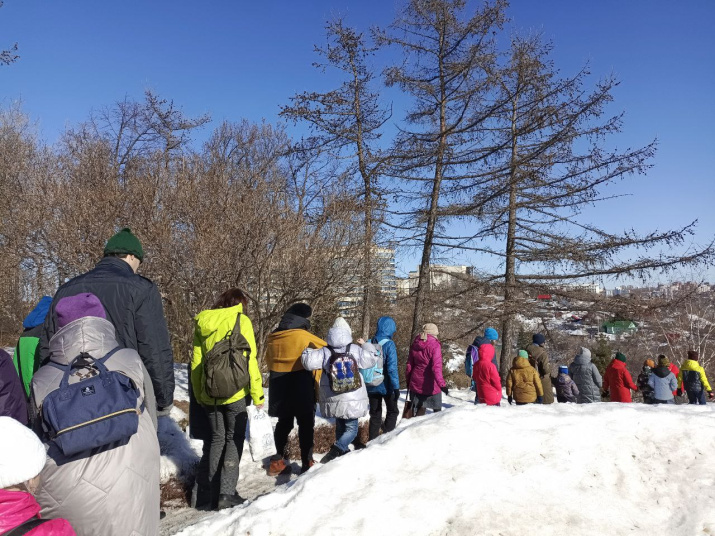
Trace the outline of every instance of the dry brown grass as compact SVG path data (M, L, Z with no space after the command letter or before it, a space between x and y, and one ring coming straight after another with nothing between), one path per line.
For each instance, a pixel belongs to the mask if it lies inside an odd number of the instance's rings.
M331 424L325 424L314 427L314 453L319 454L327 453L335 441L335 425ZM286 455L289 460L300 460L301 456L296 428L289 437L286 449ZM366 444L368 440L369 430L369 426L368 422L362 422L359 427L358 438L362 443Z
M181 508L189 506L192 488L193 484L181 482L178 478L173 477L160 486L160 503L162 508L164 507Z

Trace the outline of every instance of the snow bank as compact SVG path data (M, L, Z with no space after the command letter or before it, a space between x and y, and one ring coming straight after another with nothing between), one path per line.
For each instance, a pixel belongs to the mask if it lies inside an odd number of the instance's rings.
M446 396L444 412L401 422L396 430L377 439L366 449L348 454L242 506L215 514L180 533L184 536L201 535L349 534L354 535L461 534L510 535L539 534L610 535L641 534L677 536L715 534L715 406L654 406L619 404L484 407L464 403Z

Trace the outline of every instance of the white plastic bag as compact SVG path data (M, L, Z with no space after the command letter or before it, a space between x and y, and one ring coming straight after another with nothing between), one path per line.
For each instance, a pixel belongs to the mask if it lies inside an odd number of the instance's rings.
M247 409L249 423L248 427L249 433L249 447L253 461L260 461L267 457L274 455L277 451L275 445L273 431L270 418L266 412L250 404Z

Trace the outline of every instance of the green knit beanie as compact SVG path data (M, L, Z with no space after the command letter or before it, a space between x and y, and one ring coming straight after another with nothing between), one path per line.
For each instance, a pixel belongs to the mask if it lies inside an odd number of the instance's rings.
M626 357L623 353L619 352L617 352L615 358L616 359L624 363L626 362Z
M529 358L528 352L525 350L519 350L518 355L518 357L520 357L528 360Z
M138 238L133 234L129 228L124 228L109 239L104 249L104 255L106 256L112 254L130 254L135 256L141 261L143 261L144 254L142 246Z

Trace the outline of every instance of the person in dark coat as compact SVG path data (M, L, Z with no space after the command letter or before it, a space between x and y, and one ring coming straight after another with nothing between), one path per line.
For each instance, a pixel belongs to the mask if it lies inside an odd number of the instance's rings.
M10 355L2 349L0 349L0 416L12 417L24 425L28 424L28 408L27 399L20 378L17 374Z
M653 373L653 369L655 369L655 365L654 360L648 359L644 362L642 370L637 379L637 386L643 397L643 402L646 404L654 404L654 389L651 385L650 380Z
M544 347L545 341L544 334L538 333L533 335L532 339L533 343L529 345L525 349L529 356L529 361L533 367L537 370L543 389L543 404L550 404L554 403L554 399L551 380L551 370L548 355Z
M107 318L115 327L117 339L121 346L138 352L148 372L153 393L147 393L147 404L156 405L158 415L168 415L173 405L174 385L173 355L159 290L152 281L136 273L145 255L140 242L127 227L109 239L104 249L104 258L90 271L74 278L62 285L55 295L40 338L40 357L43 363L49 358L49 341L57 330L55 308L61 298L89 292L98 297L105 309Z
M38 350L39 340L44 322L52 302L52 297L45 295L23 321L23 332L18 341L12 358L15 367L22 381L26 395L29 399L30 393L30 384L32 377L40 365L39 353Z
M274 431L274 437L277 454L271 457L270 464L267 472L269 476L291 473L291 468L285 457L285 450L290 432L297 420L302 465L301 472L306 472L314 464L313 457L315 407L321 374L321 370L309 371L304 368L301 361L301 355L306 348L317 349L326 345L325 341L310 333L310 318L313 309L305 303L298 303L289 307L282 317L276 330L268 336L266 343L266 362L270 372L269 381L268 415L279 418Z
M397 405L400 393L400 387L398 369L398 357L395 343L392 339L397 328L394 319L388 316L378 318L377 325L377 330L371 341L373 345L381 345L383 357L383 372L384 378L383 383L377 386L368 385L367 390L370 408L369 441L379 436L381 426L386 433L394 430L399 412ZM386 407L386 417L383 426L382 419L382 404L384 399Z

